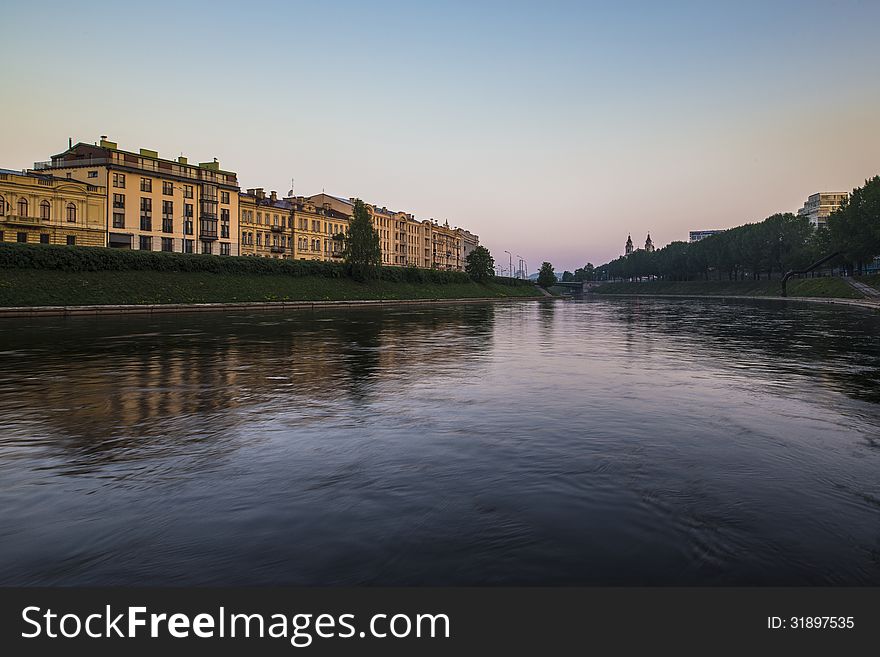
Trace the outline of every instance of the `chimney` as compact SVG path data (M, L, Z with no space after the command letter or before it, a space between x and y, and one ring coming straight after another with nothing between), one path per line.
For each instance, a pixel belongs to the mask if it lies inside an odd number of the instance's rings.
M270 192L270 198L272 202L276 202L277 200L277 192L273 190L273 191Z
M265 193L264 188L256 188L255 193L257 198L261 200L265 200Z

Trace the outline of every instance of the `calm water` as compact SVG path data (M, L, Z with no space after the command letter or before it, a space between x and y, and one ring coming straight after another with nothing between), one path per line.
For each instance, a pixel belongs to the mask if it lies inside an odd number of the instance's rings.
M340 311L1 321L0 331L0 584L274 585L617 584L880 584L880 314L864 310L768 302L609 299Z

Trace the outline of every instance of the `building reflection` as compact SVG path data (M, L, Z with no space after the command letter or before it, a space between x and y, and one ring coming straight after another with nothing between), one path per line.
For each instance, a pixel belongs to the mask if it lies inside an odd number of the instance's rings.
M488 304L387 309L222 315L213 313L148 317L68 318L31 320L29 324L0 323L4 349L0 358L0 425L17 444L60 446L74 450L89 459L131 459L208 438L221 441L238 429L253 427L271 417L318 405L327 409L385 401L387 385L409 385L445 372L466 370L475 355L491 349L495 308Z

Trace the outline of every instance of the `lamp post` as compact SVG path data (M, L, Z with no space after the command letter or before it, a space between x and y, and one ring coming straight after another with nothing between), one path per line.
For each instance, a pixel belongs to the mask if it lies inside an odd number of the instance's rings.
M523 276L523 262L522 256L518 255L517 256L518 260L519 258L518 269L518 274L517 278L522 278Z
M508 274L512 279L512 255L510 251L505 250L504 252L508 254L509 256L509 265Z

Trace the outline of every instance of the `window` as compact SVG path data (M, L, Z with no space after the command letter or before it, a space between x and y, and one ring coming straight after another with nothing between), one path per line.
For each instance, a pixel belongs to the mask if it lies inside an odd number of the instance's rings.
M162 186L163 184L162 191L163 195L173 195L173 183L168 181L163 181Z
M230 197L229 192L223 191L221 191L220 196L220 202L223 204L229 204L230 200Z
M184 253L192 254L193 252L193 240L189 239L184 239L183 242Z
M40 218L43 220L50 220L50 205L48 201L45 200L40 203Z
M124 209L125 205L125 198L124 194L114 193L113 196L113 209Z
M258 212L257 215L257 223L258 225L262 225L262 213Z
M18 202L18 215L21 217L28 217L28 203L26 199L20 198Z
M152 180L149 178L141 178L140 183L140 190L143 192L152 192Z
M98 172L96 171L88 171L88 175L87 173L88 178L97 178L98 176Z
M201 242L201 249L202 254L208 255L212 255L212 242L205 240Z
M162 201L162 231L168 233L173 232L173 201Z
M125 217L124 212L113 212L113 220L112 222L113 228L125 228Z
M222 208L221 211L221 232L220 237L229 239L230 235L230 213L228 208Z
M47 233L41 233L39 237L39 240L40 244L49 244L49 234Z
M152 237L146 236L141 236L139 239L139 249L146 251L152 251Z
M256 245L258 246L262 246L262 233L257 232L256 237Z
M68 203L66 210L66 218L68 222L75 223L77 218L76 206L72 203Z
M27 241L27 233L25 232L18 232L17 235L17 242L22 243L26 243Z
M69 246L75 246L76 244L76 237L72 235L68 235L66 238L66 244Z
M118 188L125 188L125 174L119 173L113 173L113 187Z
M4 216L5 214L6 204L4 196L0 196L0 216Z
M184 198L191 199L194 197L193 194L193 186L191 185L185 185L183 186L184 194Z
M192 235L194 230L193 223L193 204L184 204L184 234Z
M171 238L161 237L161 250L164 252L173 252L173 239Z
M223 241L220 245L220 255L230 256L231 252L230 247L230 243L224 242Z
M151 217L151 198L141 198L141 214L140 218L141 230L149 231L152 230Z

